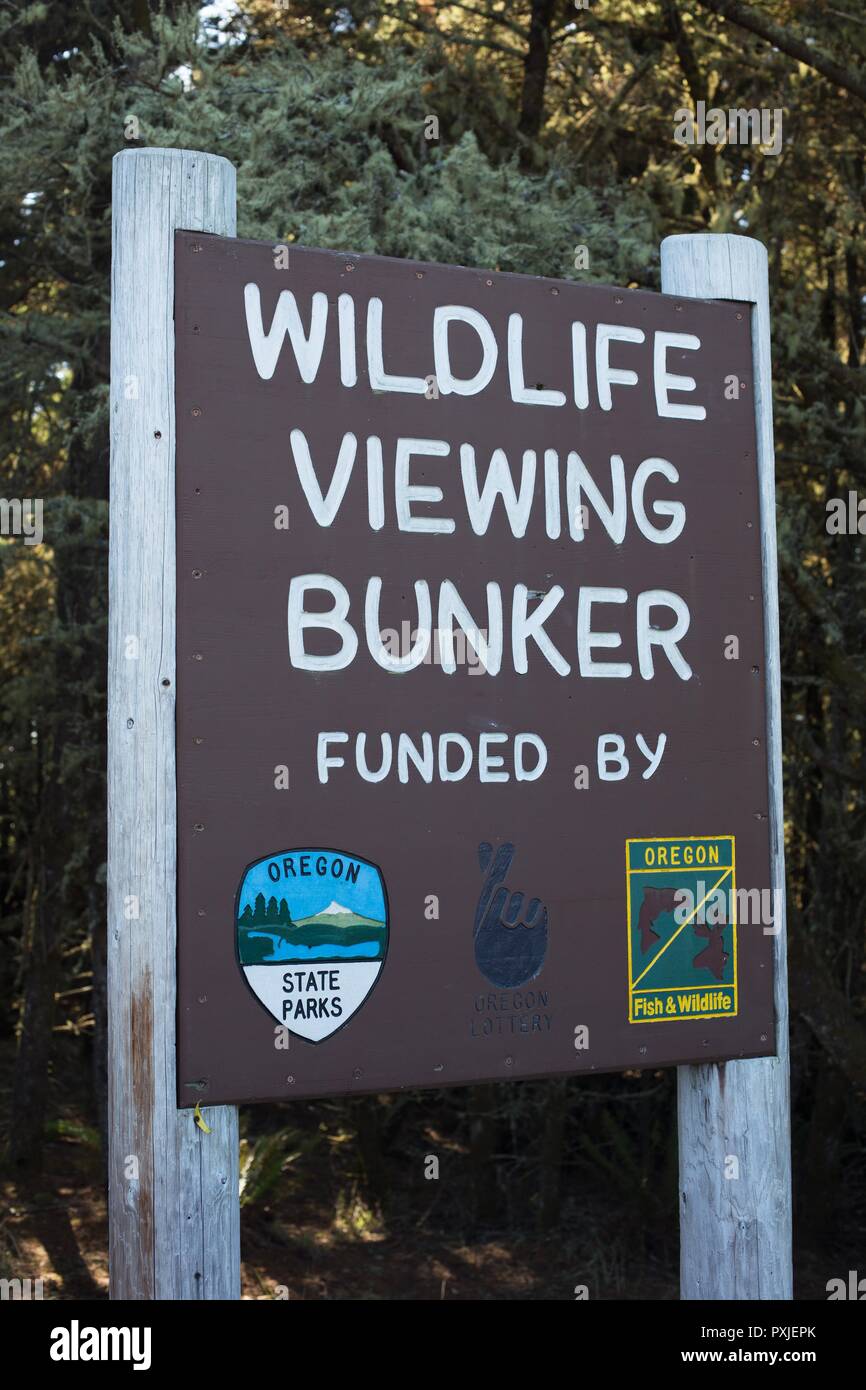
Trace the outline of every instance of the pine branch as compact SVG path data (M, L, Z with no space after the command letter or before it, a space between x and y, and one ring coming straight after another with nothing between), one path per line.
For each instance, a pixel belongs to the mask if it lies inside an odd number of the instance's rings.
M836 85L866 102L866 81L856 71L846 68L820 52L788 30L737 0L696 0L701 7L764 39L783 52L823 75Z
M441 31L407 15L403 15L400 21L407 26L429 37L438 39L445 44L458 44L482 50L486 49L503 53L512 58L522 61L525 56L520 50L494 40L485 40L472 38L461 34L455 31L449 32Z

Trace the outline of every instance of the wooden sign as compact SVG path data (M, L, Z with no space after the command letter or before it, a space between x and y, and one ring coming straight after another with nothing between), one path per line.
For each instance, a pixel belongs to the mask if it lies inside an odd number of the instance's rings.
M180 1105L370 1091L773 1054L773 952L760 524L749 307L178 232L175 239L177 487L178 1090Z

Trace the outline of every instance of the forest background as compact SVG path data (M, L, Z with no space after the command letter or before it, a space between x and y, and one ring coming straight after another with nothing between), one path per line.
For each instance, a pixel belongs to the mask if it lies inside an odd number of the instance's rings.
M866 15L859 0L590 0L273 2L199 6L94 0L65 5L3 1L0 10L0 490L5 498L43 499L44 544L0 537L0 994L0 1107L4 1136L0 1274L43 1274L47 1297L105 1296L105 735L111 156L120 149L156 144L220 152L237 165L239 236L658 289L660 239L674 232L742 232L768 245L773 319L791 1000L797 1294L824 1297L825 1282L863 1264L866 1200L863 1093L866 1088L866 803L863 537L827 530L827 502L866 493L864 390ZM677 1296L675 1074L671 1071L249 1108L242 1112L242 1227L245 1295L342 1298L571 1298L578 1283L600 1298ZM710 106L782 112L784 137L778 154L753 144L677 144L677 110ZM425 1180L428 1154L440 1155L440 1180Z

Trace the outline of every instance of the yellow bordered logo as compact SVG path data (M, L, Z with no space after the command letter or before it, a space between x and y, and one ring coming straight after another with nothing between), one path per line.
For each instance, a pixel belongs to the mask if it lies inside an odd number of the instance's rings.
M732 1017L738 1013L735 836L726 835L706 837L667 837L626 840L626 888L628 947L628 1015L630 1023Z

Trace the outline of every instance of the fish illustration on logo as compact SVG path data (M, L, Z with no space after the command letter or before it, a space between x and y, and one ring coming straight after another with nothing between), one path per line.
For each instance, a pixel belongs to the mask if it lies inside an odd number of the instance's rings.
M538 898L532 898L528 905L526 919L519 920L525 896L522 892L510 892L503 882L515 855L515 846L510 843L500 845L495 854L491 844L483 841L478 847L479 867L486 876L476 911L474 929L475 960L480 971L493 984L501 988L516 988L534 978L541 970L546 954L548 939L548 909Z
M383 968L388 948L388 902L383 876L377 866L358 856L330 849L300 848L261 858L245 868L236 901L236 942L239 967L258 1001L289 1031L313 1043L321 1042L346 1024L368 998Z

